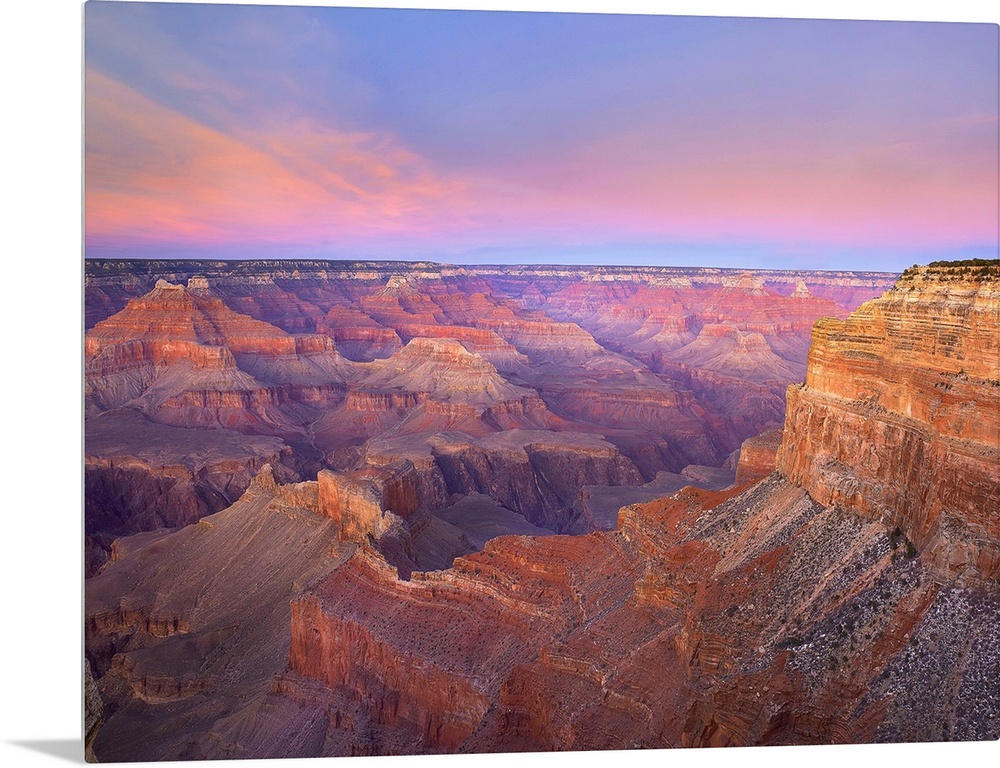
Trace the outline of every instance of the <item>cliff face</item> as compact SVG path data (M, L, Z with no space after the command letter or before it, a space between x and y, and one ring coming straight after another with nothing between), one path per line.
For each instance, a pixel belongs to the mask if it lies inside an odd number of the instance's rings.
M736 483L740 485L752 480L757 480L771 473L776 468L776 455L781 445L782 434L780 430L774 430L749 439L743 442L739 451L738 462L736 472Z
M135 411L120 411L89 418L86 426L85 495L86 575L91 576L106 561L115 537L161 528L188 525L206 515L220 511L238 499L263 464L270 462L279 478L286 482L300 479L304 468L278 438L246 435L226 430L194 430L154 423Z
M1000 577L1000 384L1000 291L997 267L975 268L982 275L969 275L958 266L909 269L889 293L868 302L846 320L823 319L815 325L806 384L789 387L784 442L778 456L778 468L822 504L835 504L898 527L945 575L996 580Z
M996 738L1000 701L987 682L998 659L993 641L1000 602L995 591L968 590L937 584L919 557L907 557L903 543L882 524L817 504L801 489L774 475L740 494L685 491L674 497L623 509L620 530L643 568L628 600L571 632L527 663L514 666L502 685L498 702L462 748L469 751L801 744Z
M335 305L317 325L317 331L329 335L335 342L344 355L353 360L366 361L388 356L402 348L403 344L395 330L383 326L371 317L352 307Z
M104 704L104 720L93 746L99 761L186 759L225 754L226 746L210 733L219 716L245 708L287 664L291 594L350 556L354 545L338 542L334 522L316 513L317 490L315 481L278 486L269 468L264 466L235 505L175 532L146 532L119 542L119 555L97 576L87 580L85 629L87 658L92 666ZM156 722L169 724L166 728L149 727Z
M613 486L638 484L643 480L634 464L611 444L587 435L567 433L547 434L543 432L518 430L469 442L437 442L432 448L437 470L450 494L485 493L509 509L519 512L529 523L560 532L577 531L572 506L582 488L589 484Z
M418 479L412 463L405 461L383 467L350 473L340 473L324 470L318 474L318 510L336 523L339 538L346 541L362 541L367 536L379 537L388 530L394 517L408 518L417 511L421 503Z
M294 354L294 340L291 335L267 323L233 311L219 298L206 292L205 287L194 281L192 289L161 279L149 293L140 298L131 300L123 310L94 326L86 335L85 351L88 356L97 356L105 349L116 345L127 339L148 339L159 344L150 347L152 363L169 362L186 358L189 344L226 348L233 352L269 352L275 354ZM167 342L180 342L176 350Z
M314 416L312 406L328 406L340 400L351 363L342 359L328 336L312 334L292 335L278 327L230 309L204 278L191 277L187 287L160 279L149 293L132 300L121 311L92 327L85 337L85 397L90 413L119 409L140 409L147 417L164 424L205 429L231 429L250 434L275 434L303 440L305 429L302 423Z
M482 552L458 559L449 571L417 573L404 583L374 549L362 547L344 567L294 601L290 663L292 672L318 679L353 699L375 703L373 715L382 725L396 727L404 720L424 735L425 744L434 749L455 750L475 729L498 694L501 683L515 665L531 660L539 646L554 641L591 616L626 598L635 565L623 559L620 541L594 535L583 537L509 538L490 542ZM613 575L619 585L611 595L598 595L596 585Z

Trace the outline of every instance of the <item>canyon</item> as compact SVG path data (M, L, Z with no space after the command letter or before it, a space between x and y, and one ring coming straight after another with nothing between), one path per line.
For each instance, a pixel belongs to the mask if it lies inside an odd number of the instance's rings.
M899 275L609 267L448 267L430 264L88 262L85 379L87 507L86 655L104 711L92 748L100 761L525 751L998 739L1000 732L1000 264L918 266Z
M320 470L349 471L401 461L413 462L428 511L445 515L471 495L489 497L516 529L526 524L561 534L614 527L614 502L650 498L648 485L692 467L721 467L745 439L779 426L784 418L784 388L803 377L810 326L820 316L844 317L862 298L871 298L891 286L893 276L882 273L769 272L668 268L455 267L426 263L138 261L87 260L85 272L85 455L87 575L93 575L108 558L114 537L192 523L235 502L265 462L283 483L315 478Z

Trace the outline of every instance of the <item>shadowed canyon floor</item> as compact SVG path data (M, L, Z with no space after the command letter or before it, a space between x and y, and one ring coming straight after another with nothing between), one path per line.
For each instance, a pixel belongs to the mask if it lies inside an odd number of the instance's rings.
M1000 267L909 269L884 296L852 308L890 288L889 276L599 268L591 270L299 265L126 264L88 263L87 404L88 525L94 575L87 580L85 643L105 712L93 749L100 760L170 759L983 739L1000 738L1000 340Z

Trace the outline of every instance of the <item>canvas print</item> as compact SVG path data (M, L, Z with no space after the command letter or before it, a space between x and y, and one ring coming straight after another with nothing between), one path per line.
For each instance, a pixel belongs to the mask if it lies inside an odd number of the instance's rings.
M85 4L84 512L86 757L97 762L991 740L1000 737L1000 265L998 258L998 55L996 25L970 24L119 2Z

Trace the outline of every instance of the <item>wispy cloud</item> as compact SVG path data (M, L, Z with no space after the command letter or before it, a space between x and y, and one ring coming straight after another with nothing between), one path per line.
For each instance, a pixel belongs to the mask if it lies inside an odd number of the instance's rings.
M256 245L274 254L310 251L405 257L523 247L537 253L569 247L715 245L722 254L770 243L777 250L901 252L930 248L997 247L997 35L986 25L910 25L760 20L402 12L387 10L93 3L87 6L86 236L88 248L147 247L207 253Z
M260 135L241 128L224 133L156 102L106 74L89 68L86 73L86 226L88 244L102 244L148 237L168 243L347 242L366 237L418 235L443 219L461 216L462 182L437 175L425 161L403 147L390 135L374 132L338 132L305 120L284 126L280 134Z

